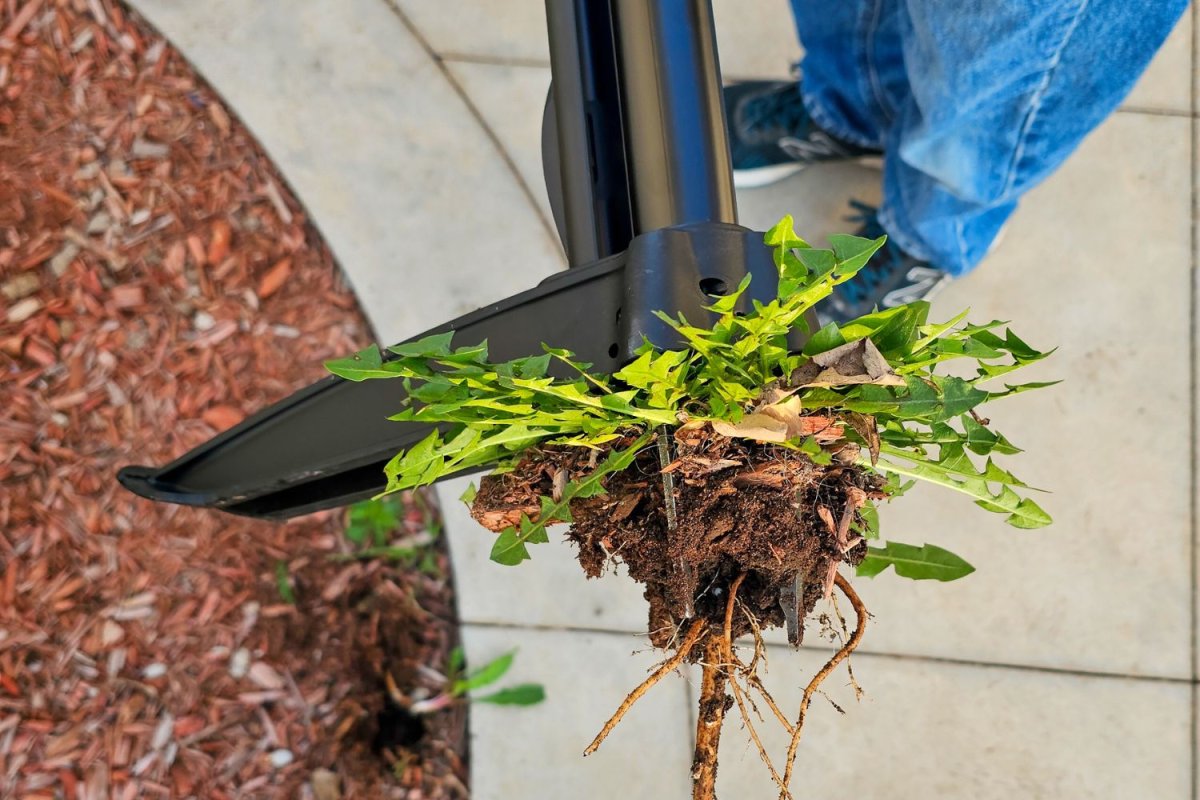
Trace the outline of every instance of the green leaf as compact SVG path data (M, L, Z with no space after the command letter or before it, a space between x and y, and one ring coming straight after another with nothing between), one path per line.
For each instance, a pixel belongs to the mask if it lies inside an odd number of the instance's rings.
M726 295L722 296L707 307L709 310L722 315L732 313L736 307L742 296L750 285L751 275L746 275L740 282L736 290Z
M459 501L469 506L473 503L475 498L477 495L477 489L476 484L472 482L467 487L460 496Z
M878 509L874 501L868 499L860 510L859 513L863 521L863 525L853 525L853 530L868 540L874 540L879 538L880 533Z
M414 341L402 343L388 348L390 352L398 356L428 359L448 356L451 352L449 346L454 335L453 331L430 335ZM486 345L484 351L486 356Z
M490 694L472 697L472 702L484 702L499 705L506 705L529 706L543 702L545 698L545 691L543 686L539 684L521 684L502 689Z
M839 234L832 234L828 238L838 262L837 270L840 275L852 275L862 269L867 263L873 254L881 248L886 241L887 237L883 236L873 240L851 235Z
M943 419L947 419L960 416L966 413L988 399L988 392L977 388L966 381L956 377L935 378L943 394L942 399L942 409L939 416Z
M452 686L451 693L456 696L492 684L504 676L511 667L517 651L514 649L494 659L478 669L468 674L466 678L455 681Z
M836 322L830 322L811 336L803 350L804 355L811 356L826 352L847 343Z
M394 368L384 365L381 352L378 345L373 344L353 356L325 361L325 368L332 373L348 380L359 382L373 378L390 378L397 377L399 373Z
M938 461L932 460L918 451L905 451L890 445L882 445L881 450L889 459L881 458L875 466L876 470L928 482L966 494L977 500L977 505L987 510L1006 515L1006 522L1014 527L1026 529L1050 525L1051 517L1033 501L1018 494L1013 487L1025 487L1021 481L989 460L983 470L978 470L963 453L961 447L944 446ZM988 484L1000 485L1000 492L993 492ZM860 459L859 464L869 467L869 462ZM894 459L903 459L910 463L900 464Z
M783 249L808 248L809 244L795 233L794 226L794 218L790 215L785 215L781 220L764 233L764 243L771 247Z
M1021 498L1012 490L1006 488L1004 494L1006 500L1012 501L1001 503L985 500L979 500L975 503L985 509L993 512L1010 514L1006 521L1014 527L1022 529L1033 529L1048 526L1053 522L1051 516L1040 507L1036 502L1029 498ZM1015 502L1015 507L1011 504Z
M1006 384L1006 391L989 393L988 400L994 400L1037 389L1050 387L1062 382L1060 381L1048 381L1046 382L1031 382L1023 384L1013 385Z
M455 646L451 651L448 658L447 673L452 677L457 675L463 671L465 664L465 654L462 646Z
M283 560L278 560L275 564L275 575L278 592L284 603L296 605L296 598L292 584L287 562Z
M833 251L824 249L808 249L800 251L797 255L799 262L805 269L805 278L810 273L821 276L833 273L837 268L838 264L836 255Z
M857 569L858 576L874 577L891 566L898 576L917 580L953 581L974 572L974 567L958 556L938 546L926 544L920 547L896 542L888 542L882 547L869 547L867 556Z
M514 566L531 557L526 546L526 538L519 533L516 527L508 527L499 533L493 545L490 555L491 560L506 566Z
M368 541L383 544L389 534L399 526L401 517L402 509L395 501L388 499L374 499L357 503L350 507L347 517L346 538L356 544L362 544Z
M748 279L733 293L713 300L704 325L692 324L681 314L655 313L679 335L680 346L663 352L644 338L634 361L611 375L597 374L568 351L545 345L545 354L489 364L487 342L455 348L449 331L396 345L387 361L375 345L352 357L329 362L330 370L350 380L400 377L396 421L429 424L428 436L386 463L387 494L481 467L510 471L529 448L549 445L587 447L605 455L590 475L568 483L559 500L541 499L538 513L501 532L492 543L492 558L511 565L530 558L529 545L547 541L547 525L571 520L570 501L604 492L603 476L632 465L638 450L657 427L675 428L685 412L692 417L738 421L760 404L766 390L793 391L787 380L808 357L868 336L904 384L900 387L868 384L802 388L794 394L803 409L870 414L879 427L886 491L897 497L915 479L967 494L984 509L1000 513L1015 527L1039 527L1050 518L1027 494L1026 485L990 459L978 466L971 458L1020 452L973 414L980 404L1049 384L1010 384L1002 391L985 391L982 384L1047 357L998 321L972 326L962 313L945 323L929 324L929 303L918 302L879 311L810 333L805 314L864 266L886 242L851 236L830 236L830 249L815 249L795 233L792 217L785 217L764 236L778 271L777 297L768 301L747 298ZM366 513L352 513L346 532L359 554L385 547L392 527ZM937 374L934 369L953 359L970 359L976 373L971 379ZM812 439L789 444L819 464L830 461L831 454ZM866 508L856 530L866 537L878 533L873 508ZM549 374L555 359L571 369L570 380ZM807 337L803 355L790 349L797 333ZM612 447L637 435L634 446Z

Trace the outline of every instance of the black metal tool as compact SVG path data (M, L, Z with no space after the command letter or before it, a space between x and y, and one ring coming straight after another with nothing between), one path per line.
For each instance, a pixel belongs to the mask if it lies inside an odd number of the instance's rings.
M546 0L553 79L543 127L543 158L551 203L570 267L534 288L439 326L428 333L454 330L456 346L487 340L494 360L540 353L542 343L569 349L600 371L613 371L629 361L643 336L663 348L677 344L673 331L654 316L653 311L682 312L694 323L707 318L702 307L752 274L751 290L743 301L772 299L777 273L761 235L738 226L722 104L721 83L710 0ZM214 508L251 517L285 518L354 502L376 493L385 486L383 466L392 455L427 435L428 426L385 419L399 409L403 389L394 381L351 382L329 377L262 411L161 468L126 467L118 475L123 486L149 499Z

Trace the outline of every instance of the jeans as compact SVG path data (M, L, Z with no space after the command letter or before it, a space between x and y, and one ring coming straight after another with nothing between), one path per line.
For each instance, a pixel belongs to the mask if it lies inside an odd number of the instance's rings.
M1183 0L792 0L794 16L806 53L801 67L804 104L815 123L832 135L854 144L884 150L883 200L878 219L894 243L909 254L957 276L977 266L1023 194L1054 171L1092 129L1118 107L1187 6Z

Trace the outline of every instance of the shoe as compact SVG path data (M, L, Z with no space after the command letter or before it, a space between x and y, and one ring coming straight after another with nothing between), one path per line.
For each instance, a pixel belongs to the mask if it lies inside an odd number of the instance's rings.
M881 153L839 140L817 126L807 112L802 101L799 82L783 81L748 81L724 87L726 119L734 171L734 184L740 188L755 188L781 180L811 164L839 160L865 160L881 165Z
M889 239L864 268L852 279L835 287L832 295L818 306L817 311L821 326L833 321L842 324L856 318L873 312L921 300L930 300L952 280L950 274L906 253ZM850 219L863 223L855 235L873 239L886 234L878 220L877 209L852 200L850 205L859 213Z

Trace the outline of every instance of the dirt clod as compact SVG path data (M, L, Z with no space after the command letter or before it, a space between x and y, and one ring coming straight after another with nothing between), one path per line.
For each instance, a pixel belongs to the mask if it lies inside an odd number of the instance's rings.
M658 647L669 647L691 614L706 620L714 631L721 630L730 583L745 572L737 600L747 613L735 616L732 633L735 638L751 631L750 614L761 628L784 626L794 611L795 643L799 643L804 618L831 587L837 564L858 565L867 553L864 540L852 532L866 499L883 497L879 479L860 468L836 459L823 465L795 449L720 435L709 427L686 426L674 432L670 463L664 467L655 448L645 450L629 469L609 476L604 494L572 502L573 523L567 535L577 547L579 561L588 577L599 577L611 566L622 564L630 577L645 586L650 640ZM471 513L493 531L518 522L522 514L536 517L539 495L552 493L554 476L566 471L574 480L588 473L589 453L577 448L549 448L530 452L511 472L483 478ZM663 473L673 475L675 524L669 525ZM700 658L698 647L688 660Z

